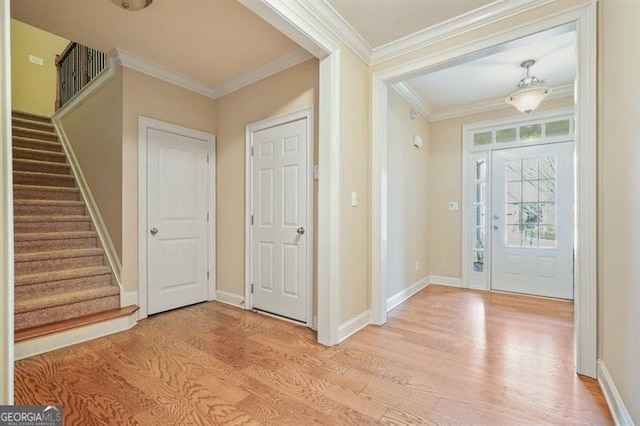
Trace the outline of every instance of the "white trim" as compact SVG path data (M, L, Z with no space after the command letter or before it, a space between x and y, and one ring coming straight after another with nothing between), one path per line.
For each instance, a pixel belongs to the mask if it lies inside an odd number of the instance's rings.
M245 300L243 296L238 294L221 290L216 290L216 301L241 308L245 309Z
M463 287L461 278L450 277L433 275L430 278L430 285L438 285L459 288Z
M431 277L427 276L404 289L390 297L387 298L386 303L386 308L388 312L401 304L414 295L428 286L431 282Z
M315 56L320 59L319 84L319 156L318 160L321 178L318 184L318 201L317 304L317 338L319 343L326 345L336 345L339 339L340 259L340 123L341 92L340 87L340 52L339 45L331 35L311 24L302 7L298 2L286 2L282 0L239 0L242 4Z
M251 217L253 213L253 157L250 152L254 145L253 140L254 133L266 129L301 120L306 120L307 146L307 162L306 166L307 188L307 211L306 224L308 237L306 258L307 264L307 291L306 324L309 328L313 328L313 266L314 262L313 249L314 243L313 239L314 231L314 182L313 178L314 158L314 125L313 121L314 111L313 106L305 109L265 119L246 125L245 130L245 291L246 309L253 309L253 302L251 287L253 281L252 270L252 263L253 227L251 223Z
M148 213L147 208L147 172L148 130L152 128L205 141L209 144L209 153L215 150L215 135L138 115L138 300L139 304L138 319L145 319L148 315L147 247L147 234L148 230L147 217ZM208 235L209 241L208 254L210 273L207 288L208 292L207 300L212 300L216 297L215 282L215 243L215 217L208 222ZM213 207L215 212L215 205L211 198L215 196L216 177L215 172L215 157L211 157L209 163L208 189L207 194L209 198L208 208Z
M577 31L578 62L576 147L578 170L578 188L577 192L578 214L577 232L578 242L576 272L575 318L577 357L576 369L578 373L592 377L596 376L596 267L597 263L595 234L596 158L595 62L596 58L595 41L595 1L591 0L538 19L423 58L372 74L372 213L372 265L372 314L375 323L384 323L386 318L381 297L386 287L386 241L387 225L385 212L387 208L386 179L388 171L386 162L387 142L386 126L387 116L387 85L400 81L418 73L440 68L450 62L476 52L559 26L575 22Z
M237 76L232 79L217 85L213 87L213 93L215 99L221 97L273 75L309 60L313 57L310 53L303 49L298 49L271 62L258 67Z
M109 65L94 79L52 116L52 123L55 128L71 169L96 231L101 244L105 252L107 260L122 294L123 290L121 279L121 262L110 235L85 176L64 128L62 124L62 119L79 107L93 95L115 78L115 66L113 58L109 58Z
M367 310L355 316L339 326L339 343L345 340L365 327L370 324L370 312L371 311Z
M138 291L136 290L137 291L121 292L120 298L121 296L121 307L131 306L134 305L138 305Z
M404 82L400 82L390 86L399 94L425 118L430 121L434 121L434 112L424 99L423 99L410 87L408 83Z
M15 352L16 360L23 359L73 345L127 330L136 325L136 319L137 311L131 314L59 332L19 342L15 344Z
M0 4L0 136L0 274L0 331L0 372L0 405L12 405L14 400L14 269L13 218L13 182L11 123L11 79L10 24L10 2L5 1Z
M216 135L210 134L211 140L209 144L208 162L209 182L209 188L208 195L209 199L208 206L208 224L209 222L208 233L209 242L208 251L208 259L209 301L217 299L216 289L217 285L216 252L217 245L216 244L216 167L217 163L216 154L216 148L217 144Z
M607 369L603 360L599 359L597 363L598 370L597 375L597 381L603 393L615 424L622 426L633 426L634 423L614 382Z

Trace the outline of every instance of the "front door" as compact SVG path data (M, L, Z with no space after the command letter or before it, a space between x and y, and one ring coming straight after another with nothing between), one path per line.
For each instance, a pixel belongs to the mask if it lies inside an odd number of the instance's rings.
M492 207L490 221L492 236L492 256L491 289L567 299L573 299L573 219L574 215L573 170L573 142L566 142L528 147L497 150L492 151Z
M307 281L307 246L310 236L306 233L308 185L307 178L308 150L307 119L305 118L254 132L253 137L252 203L253 207L252 246L253 308L303 322L307 321L308 286Z
M147 223L148 283L148 313L152 314L208 300L208 227L207 223L208 189L208 175L207 156L209 148L207 141L151 128L148 131Z

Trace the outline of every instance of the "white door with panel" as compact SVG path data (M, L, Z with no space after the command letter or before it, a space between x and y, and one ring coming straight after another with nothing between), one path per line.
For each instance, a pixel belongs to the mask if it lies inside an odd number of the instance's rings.
M567 299L573 299L574 278L573 273L574 221L573 142L567 142L492 151L491 183L492 189L492 205L490 221L492 236L491 289Z
M208 162L209 142L169 132L150 128L148 132L147 201L147 247L148 259L147 266L148 288L147 301L149 314L160 312L208 300L208 197L209 191Z
M253 308L303 322L307 322L308 299L307 262L307 245L310 237L306 231L307 226L308 186L308 124L306 118L253 132L252 200L253 212L252 241L252 300Z

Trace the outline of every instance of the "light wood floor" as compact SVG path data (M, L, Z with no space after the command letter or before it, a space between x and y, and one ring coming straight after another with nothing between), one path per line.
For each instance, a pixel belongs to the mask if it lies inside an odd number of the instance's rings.
M153 425L262 424L284 425L403 424L609 424L613 423L596 381L574 374L572 303L519 296L461 290L432 285L390 313L389 321L384 327L369 326L338 346L328 349L315 343L315 334L308 329L214 302L202 304L154 316L141 322L132 330L16 363L16 404L63 404L66 425L129 424Z

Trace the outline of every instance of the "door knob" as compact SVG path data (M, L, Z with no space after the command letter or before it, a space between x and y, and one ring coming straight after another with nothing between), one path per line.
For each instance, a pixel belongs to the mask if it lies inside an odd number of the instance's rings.
M500 228L496 225L494 225L493 228L494 230L498 230Z
M158 233L158 229L154 227L150 229L150 233L153 235L156 235Z
M302 235L306 232L305 231L304 227L300 227L297 229L297 233L301 235Z

